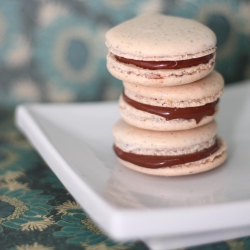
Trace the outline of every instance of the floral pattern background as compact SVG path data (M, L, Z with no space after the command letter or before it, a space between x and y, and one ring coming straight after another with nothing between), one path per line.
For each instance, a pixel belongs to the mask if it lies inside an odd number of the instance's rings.
M113 100L118 98L122 88L121 82L110 75L106 68L106 58L107 50L105 44L105 34L108 29L123 21L141 14L156 12L196 19L212 28L217 35L218 43L216 68L223 74L227 84L249 78L250 74L250 0L132 0L124 1L102 0L1 0L0 5L0 72L1 76L0 87L0 103L2 107L13 108L19 103L28 102L75 102Z
M78 102L112 100L117 99L122 89L121 83L109 74L106 68L106 50L104 35L109 28L123 21L143 13L158 12L191 18L201 21L213 29L218 37L217 63L216 67L223 75L227 84L245 79L250 78L250 1L242 0L135 0L122 1L101 0L1 0L0 4L0 115L1 119L0 124L0 250L34 250L77 249L95 250L128 249L144 250L148 248L141 242L115 242L105 235L91 220L75 201L33 148L17 130L13 124L13 109L18 104L25 102ZM192 250L209 249L250 249L250 237L228 241L201 247L188 248Z
M132 243L116 242L107 237L91 220L72 197L57 178L27 141L17 130L13 124L13 116L12 112L1 110L1 115L2 121L0 125L0 227L0 250L20 250L83 249L93 250L98 249L147 249L142 243L136 242Z

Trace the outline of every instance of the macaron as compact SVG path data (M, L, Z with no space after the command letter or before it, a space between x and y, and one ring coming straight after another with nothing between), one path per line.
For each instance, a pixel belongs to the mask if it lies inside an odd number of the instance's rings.
M194 129L178 131L151 131L137 128L128 124L122 120L120 120L113 126L114 144L114 150L120 162L125 166L136 171L151 175L166 176L171 176L190 175L210 170L215 168L222 164L225 160L227 155L225 142L217 136L217 125L215 121L213 121L203 126Z
M107 57L107 68L113 76L123 81L140 84L141 85L159 87L179 85L186 84L203 78L213 70L215 62L216 50L216 37L212 30L197 21L178 17L168 16L160 14L152 14L137 17L115 26L106 33L106 45L109 50Z
M134 84L127 82L123 82L124 86L124 91L119 100L119 111L122 118L128 123L134 126L145 129L161 131L169 131L189 129L201 126L212 121L218 112L219 104L219 98L222 94L224 86L224 81L221 75L218 72L214 71L205 77L195 82L184 85L180 85L169 87L156 88Z

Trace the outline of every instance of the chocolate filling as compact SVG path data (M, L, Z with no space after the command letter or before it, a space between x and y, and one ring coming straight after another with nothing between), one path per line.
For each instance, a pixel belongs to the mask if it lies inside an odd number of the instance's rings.
M218 99L214 102L203 105L204 106L192 107L178 108L164 107L154 106L141 103L131 99L123 93L123 100L131 106L139 110L154 114L163 117L167 120L178 119L187 119L185 120L193 119L195 120L197 125L200 122L203 117L208 116L213 116L216 111L216 107L219 101L219 99Z
M213 57L214 55L213 53L202 57L189 59L188 60L168 61L149 61L135 60L122 57L118 56L115 55L115 58L119 61L123 63L130 64L146 69L154 70L163 69L178 69L190 67L199 65L200 64L204 64L208 63Z
M180 164L183 164L200 160L210 156L218 150L220 146L220 142L217 138L215 142L211 147L204 149L201 151L190 154L183 155L167 156L146 155L142 155L126 152L125 152L119 148L115 145L113 147L116 154L119 158L123 160L145 168L150 168L154 169L166 167L173 167Z

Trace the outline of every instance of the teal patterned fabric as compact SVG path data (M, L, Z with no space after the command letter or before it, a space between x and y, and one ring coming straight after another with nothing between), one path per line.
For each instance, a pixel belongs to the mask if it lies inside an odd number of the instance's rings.
M21 250L84 249L90 250L101 249L105 249L109 250L114 249L137 249L142 250L147 249L142 243L136 242L115 242L105 235L91 220L72 197L57 178L27 141L22 136L13 125L12 113L1 110L0 139L0 235L0 250Z
M192 18L204 23L214 30L218 39L217 59L216 67L223 75L227 84L245 79L250 78L250 0L131 0L125 1L103 0L0 0L0 110L0 250L55 250L74 249L98 250L125 249L144 250L148 248L141 242L115 242L105 235L91 220L72 197L28 142L22 137L13 124L13 110L17 104L28 102L78 102L112 100L117 99L122 90L121 82L110 75L106 68L106 57L107 51L104 37L107 30L117 24L141 14L156 12ZM188 248L194 250L204 250L230 249L235 250L250 249L250 237L234 240L204 246Z
M48 1L28 0L1 0L0 5L0 73L1 77L0 86L0 105L12 108L17 104L25 102L74 102L112 100L117 99L122 89L121 82L110 75L106 68L106 58L107 50L104 37L107 30L117 24L141 14L156 12L196 19L205 24L215 31L218 39L217 61L216 67L223 75L227 83L243 80L250 77L250 0L180 0L176 1L170 0L134 0L124 1L102 0L52 0Z

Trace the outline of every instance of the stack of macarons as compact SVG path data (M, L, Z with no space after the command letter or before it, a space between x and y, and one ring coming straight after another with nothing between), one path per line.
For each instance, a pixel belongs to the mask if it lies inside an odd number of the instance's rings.
M223 92L224 82L222 76L214 70L216 52L216 36L209 28L193 20L158 14L140 16L125 22L109 30L106 35L106 44L109 50L107 58L107 68L113 76L123 81L124 90L119 100L119 111L123 119L116 123L113 130L115 140L114 145L115 152L121 162L126 166L134 170L148 174L170 176L194 174L212 169L222 164L226 158L226 146L224 141L217 136L217 126L214 118L218 111L219 99Z

